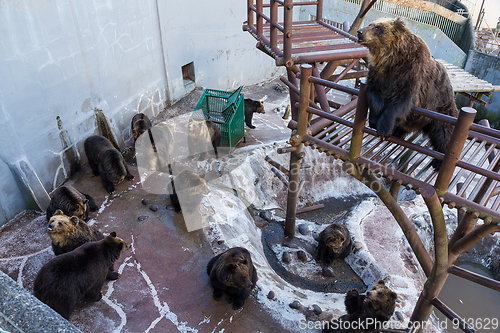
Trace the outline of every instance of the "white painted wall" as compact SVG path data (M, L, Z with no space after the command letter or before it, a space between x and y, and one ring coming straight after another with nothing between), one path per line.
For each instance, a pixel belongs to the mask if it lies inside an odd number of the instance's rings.
M122 145L126 136L130 120L136 112L144 112L151 117L159 113L165 105L175 102L187 92L182 81L181 66L194 61L197 86L225 90L262 81L276 73L274 61L255 48L256 41L240 27L246 19L246 1L220 0L216 2L158 0L92 0L88 1L68 0L52 0L46 2L46 9L25 7L20 10L16 7L0 12L0 78L0 193L0 226L26 207L14 170L26 168L39 180L39 190L50 192L69 176L69 166L64 154L65 148L74 150L82 164L87 162L82 147L85 138L96 133L95 108L103 111ZM70 147L64 146L62 136L68 136ZM56 118L60 118L60 129Z

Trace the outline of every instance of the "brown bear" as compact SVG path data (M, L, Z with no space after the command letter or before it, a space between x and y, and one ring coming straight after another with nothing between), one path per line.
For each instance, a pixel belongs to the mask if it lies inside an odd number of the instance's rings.
M151 128L152 126L150 119L143 113L139 113L135 115L134 116L131 121L131 129L134 140L134 142L138 139L140 135L147 131L147 129Z
M453 130L453 125L415 114L411 111L411 107L418 107L455 117L458 113L454 98L454 92L444 66L433 58L427 45L422 39L410 31L402 19L391 19L383 18L375 21L357 32L360 43L369 49L369 71L366 88L366 92L369 109L369 126L377 130L377 134L384 138L392 135L401 138L413 131L421 131L429 136L432 147L438 152L445 153ZM441 161L436 159L431 163L435 169L439 169Z
M141 174L145 171L157 171L168 172L168 166L173 158L174 142L174 125L164 123L160 123L147 130L147 135L140 136L138 140L135 143L136 158L138 167L141 169Z
M61 210L57 210L51 218L47 228L47 232L52 242L52 248L56 256L73 250L86 243L99 240L104 239L103 235L97 228L90 226L78 217L74 216L70 217L64 214ZM111 266L107 276L108 280L117 280L121 275L114 271L113 266Z
M210 260L207 266L207 272L210 278L210 282L213 288L213 299L220 300L224 292L229 296L229 302L233 304L233 309L237 309L241 308L255 286L258 278L256 270L254 266L249 252L245 248L239 247L234 247L216 256Z
M221 142L222 136L220 129L214 122L207 120L198 121L192 118L190 118L188 122L188 136L187 140L189 152L189 156L194 156L199 154L199 160L204 160L207 151L211 151L213 148L216 158L218 158L218 154L217 147L219 147Z
M348 256L352 248L352 243L349 231L343 224L333 223L328 226L319 234L318 241L318 252L317 259L328 265L332 263L334 259L343 259Z
M329 333L334 332L339 333L356 332L371 333L380 332L384 325L391 317L395 310L397 294L387 287L383 280L379 280L366 295L360 295L356 289L350 290L346 295L344 303L348 313L339 318L328 323L327 327L323 327L323 333Z
M265 112L263 104L261 101L257 101L249 99L244 99L244 110L245 122L248 127L252 129L256 128L252 124L252 120L254 112L255 113L259 113L264 114Z
M36 276L34 283L34 295L41 301L49 306L66 319L69 319L75 305L79 299L96 302L102 298L101 290L107 276L110 267L120 256L125 251L131 246L113 233L100 241L86 243L72 251L59 255L44 264Z
M98 207L91 196L80 192L73 187L69 186L61 186L52 192L50 196L51 200L46 211L46 218L48 222L56 210L62 210L67 216L76 216L88 222L88 214L89 210L93 212L98 210Z
M130 174L129 170L123 157L119 151L112 146L108 139L103 136L98 135L94 135L87 138L84 143L84 149L94 176L100 175L101 181L107 192L111 194L115 191L114 185L116 185L125 179L129 180L133 180L134 176Z
M180 213L182 210L180 203L182 201L186 213L192 214L200 203L203 198L203 196L209 193L209 189L203 175L201 176L190 170L185 169L175 176L175 177L171 182L168 187L171 203L173 205L175 212Z

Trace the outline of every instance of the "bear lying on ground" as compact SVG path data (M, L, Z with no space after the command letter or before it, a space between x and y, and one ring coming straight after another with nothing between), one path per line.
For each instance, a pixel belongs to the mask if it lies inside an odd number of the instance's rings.
M134 116L131 121L131 129L134 140L134 142L138 139L140 135L147 131L147 129L151 128L152 126L150 119L143 113L139 113L135 115Z
M48 222L56 210L62 210L67 216L76 216L88 222L88 214L89 210L93 212L98 210L98 207L91 196L80 192L73 187L69 186L61 186L52 192L50 196L51 200L46 211L46 218Z
M379 332L385 323L390 319L394 312L397 296L397 294L387 287L383 280L379 280L366 295L360 295L358 291L354 289L350 290L346 295L344 303L348 314L342 316L338 319L330 322L328 326L323 329L323 333L342 332L359 332L370 333ZM362 324L364 329L359 329Z
M112 194L115 190L114 185L116 185L125 179L130 180L134 179L134 175L131 175L124 159L120 152L112 146L108 139L99 135L94 135L87 138L84 143L84 149L94 176L100 175L101 181L107 192Z
M352 243L349 231L343 224L333 223L328 226L319 234L318 243L318 252L317 259L328 265L332 263L334 259L342 259L348 256L351 251Z
M118 237L113 231L109 236L99 241L87 243L79 247L74 250L55 257L43 265L36 277L34 283L34 295L41 301L49 306L65 318L69 319L75 305L79 299L96 302L102 298L101 290L107 276L109 269L125 250L129 249L130 245Z
M264 114L265 112L263 104L261 101L257 101L249 99L244 99L244 108L245 122L246 124L249 128L253 129L256 127L252 125L252 120L254 112L255 113L260 113Z
M55 255L59 255L71 251L84 244L90 242L104 239L103 235L97 228L90 226L78 217L74 216L70 217L64 214L61 210L57 210L49 221L47 232L52 242L52 247ZM120 273L114 272L113 265L112 265L109 270L107 277L110 280L115 280L120 277Z
M210 277L210 282L213 288L213 299L220 300L224 292L229 295L229 302L233 304L233 309L240 309L244 304L245 298L246 300L256 285L257 279L257 273L254 266L249 252L244 248L236 247L216 256L210 260L207 266L207 272Z
M199 160L204 160L207 151L211 151L213 148L216 158L218 158L218 154L217 147L219 147L221 142L222 136L220 129L214 122L207 120L198 121L190 118L188 122L188 136L187 140L189 152L189 156L194 156L200 153Z
M429 48L421 38L411 32L400 18L394 19L383 18L373 22L368 26L358 31L359 42L368 48L370 53L369 70L366 92L369 109L369 126L377 130L377 134L384 138L392 135L401 138L412 131L421 131L429 136L432 147L438 152L445 153L453 130L453 125L415 114L411 111L411 107L419 107L447 115L457 117L457 109L454 98L454 92L444 66L432 58ZM436 159L431 163L435 169L439 169L441 161Z
M185 209L185 213L193 213L200 203L203 198L203 196L209 193L209 189L204 178L190 170L185 169L175 176L168 188L170 195L171 204L173 205L175 212L180 213L182 210L180 203L181 200Z

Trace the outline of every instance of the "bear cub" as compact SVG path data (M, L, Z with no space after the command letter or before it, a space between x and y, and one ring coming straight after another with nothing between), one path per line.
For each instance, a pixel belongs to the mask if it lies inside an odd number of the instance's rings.
M122 179L133 180L134 176L130 173L123 157L119 151L113 147L107 138L99 135L94 135L87 138L84 143L84 149L94 176L100 175L101 182L108 193L112 194L115 190L114 185L117 185L124 180Z
M452 124L446 123L413 113L410 108L419 107L454 117L458 114L454 98L454 92L444 66L433 58L427 45L422 39L410 31L401 18L394 19L380 18L357 32L360 43L369 49L369 70L366 88L366 93L369 110L369 126L377 130L378 136L385 138L392 135L401 139L407 134L414 131L421 131L429 136L432 147L438 152L445 153L454 128ZM436 169L440 168L442 161L435 159L431 164Z
M256 128L252 124L253 114L255 113L259 113L264 114L265 112L263 104L261 101L257 101L249 99L244 99L244 110L245 122L248 127L252 129Z
M318 243L318 252L317 259L323 262L327 265L330 265L334 259L343 259L350 254L352 247L352 243L349 231L343 224L333 223L328 226L319 234Z
M216 256L210 260L207 266L207 272L210 278L210 282L213 288L213 299L220 300L224 292L229 296L229 302L233 304L233 309L237 309L241 308L253 289L255 288L258 277L249 252L245 248L239 247L234 247Z
M125 251L131 246L113 233L100 241L86 243L72 251L59 255L44 264L36 276L34 283L34 295L41 301L49 306L66 319L69 319L75 305L79 299L96 302L102 298L101 290L107 276L109 269L120 256Z
M371 333L380 332L380 328L391 318L395 310L397 294L387 287L383 280L379 280L366 295L360 295L356 289L350 290L346 295L344 303L347 311L347 314L334 321L330 322L329 327L323 328L323 333L340 332L360 332ZM365 330L353 329L354 325L350 323L355 323L357 328L362 322Z
M98 207L91 196L80 192L73 187L69 186L61 186L52 192L50 196L51 200L46 211L46 218L48 222L57 210L62 210L66 216L76 216L88 222L88 214L89 210L93 212L98 210Z
M51 218L47 228L47 232L52 242L52 248L55 255L59 255L73 250L86 243L99 240L104 239L103 235L97 228L88 225L82 220L76 216L70 217L64 214L61 210L57 210ZM110 280L115 280L119 278L120 274L114 271L113 266L111 266L108 273L107 278Z
M134 116L131 121L131 129L134 140L134 142L138 139L140 135L147 131L148 129L152 127L152 124L149 118L143 113L139 113L135 115Z
M213 148L216 158L218 158L218 152L217 147L219 147L222 139L222 134L218 126L214 122L207 120L198 121L190 118L188 122L188 136L187 140L190 157L200 153L199 160L204 160L207 151L211 151Z

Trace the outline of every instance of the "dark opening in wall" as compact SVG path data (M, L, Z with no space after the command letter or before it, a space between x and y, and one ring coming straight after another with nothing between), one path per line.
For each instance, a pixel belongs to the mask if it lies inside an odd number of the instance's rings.
M183 81L184 79L184 85L187 85L195 82L195 77L194 62L191 62L181 67L182 71Z

